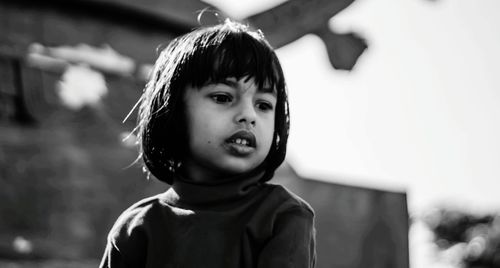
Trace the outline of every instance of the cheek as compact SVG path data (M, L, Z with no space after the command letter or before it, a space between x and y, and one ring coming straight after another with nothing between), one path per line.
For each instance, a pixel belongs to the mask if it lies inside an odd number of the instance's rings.
M196 134L200 132L197 118L193 115L191 114L187 114L185 123L186 127L186 135L188 138L187 142L188 142L189 149L191 150L200 144L200 140L199 142L200 136Z
M215 143L216 129L213 124L211 124L202 118L191 118L190 123L189 121L190 127L188 128L190 140L190 144L191 148L198 146L202 146L211 145Z
M266 142L266 147L270 149L272 144L273 138L274 138L275 126L274 122L275 122L274 118L271 119L267 121L266 124L264 128L263 134L265 138Z

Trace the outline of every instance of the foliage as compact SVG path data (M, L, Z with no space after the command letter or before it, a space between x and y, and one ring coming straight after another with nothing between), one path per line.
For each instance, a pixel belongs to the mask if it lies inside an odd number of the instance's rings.
M466 268L493 268L500 267L500 214L476 215L458 210L448 209L440 209L427 218L426 222L435 235L434 241L440 249L445 250L451 247L459 244L463 244L464 248L461 261Z

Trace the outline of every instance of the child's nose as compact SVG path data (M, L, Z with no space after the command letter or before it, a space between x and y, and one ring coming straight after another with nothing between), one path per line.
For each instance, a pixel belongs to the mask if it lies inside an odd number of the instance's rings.
M250 125L255 126L256 120L257 115L253 103L241 103L237 114L236 113L235 121L239 124L246 124Z

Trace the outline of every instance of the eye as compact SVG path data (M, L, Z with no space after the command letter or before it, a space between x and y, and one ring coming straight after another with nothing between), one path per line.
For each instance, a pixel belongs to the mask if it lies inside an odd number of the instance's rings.
M232 96L231 96L227 94L219 93L215 93L217 94L212 94L210 97L214 102L220 104L224 104L228 103L232 101Z
M272 104L266 101L262 101L258 102L256 106L257 106L258 109L265 112L270 111L272 111L274 107L273 106Z

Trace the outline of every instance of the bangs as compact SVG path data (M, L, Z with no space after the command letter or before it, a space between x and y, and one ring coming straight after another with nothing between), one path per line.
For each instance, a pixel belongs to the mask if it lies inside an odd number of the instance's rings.
M225 25L218 31L202 31L194 43L193 53L186 55L181 74L179 77L180 86L192 86L198 88L208 84L222 82L229 78L233 77L239 80L244 77L253 78L259 89L269 91L278 91L283 90L285 84L281 67L277 58L274 52L270 46L264 39L265 38L257 33L242 32L243 31L230 25Z

